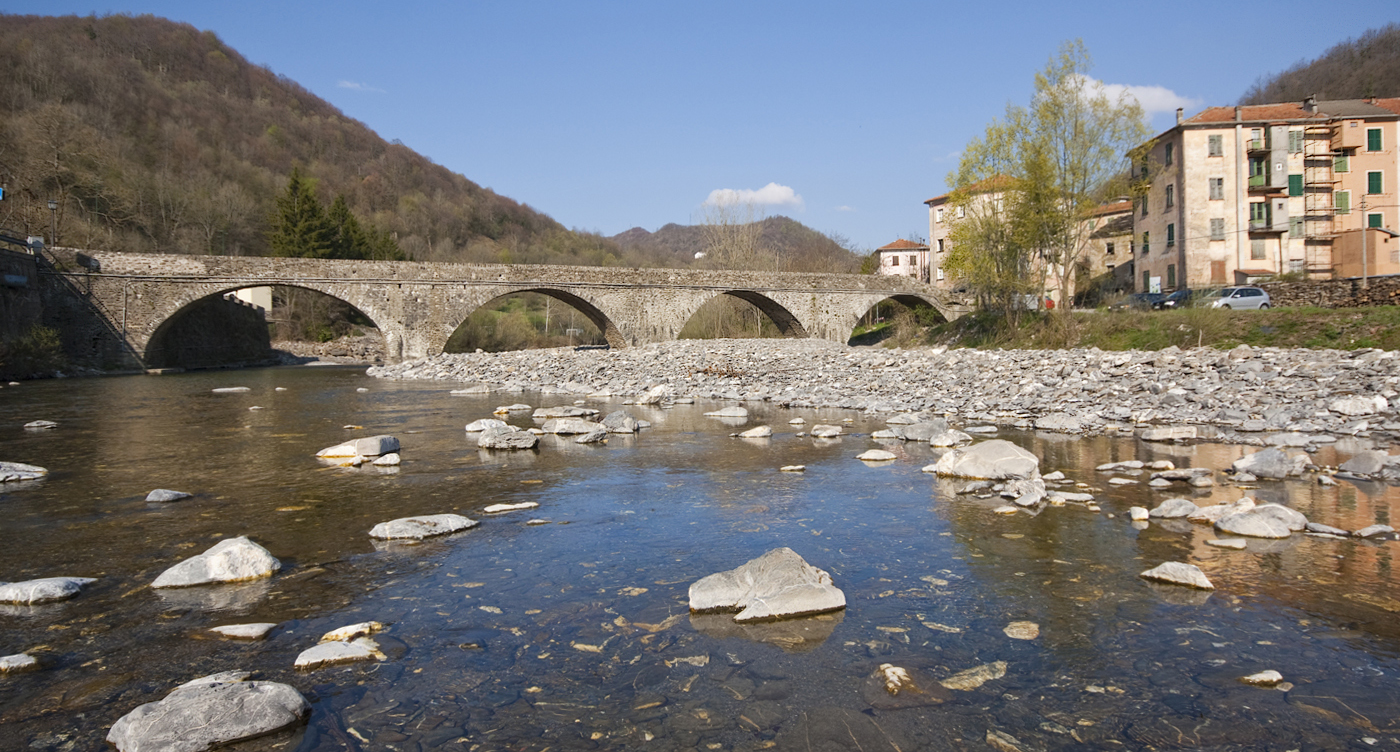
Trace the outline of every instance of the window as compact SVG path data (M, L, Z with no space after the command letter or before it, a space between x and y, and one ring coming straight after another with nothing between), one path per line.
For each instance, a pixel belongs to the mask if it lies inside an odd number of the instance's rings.
M1222 218L1212 218L1210 221L1210 240L1225 240L1225 220Z
M1115 264L1109 263L1105 265L1105 267L1106 271L1110 271L1114 270L1115 266Z
M1262 239L1251 239L1251 260L1266 260L1265 247L1265 241Z
M1261 129L1255 128L1257 129L1251 129L1249 149L1261 149L1265 148L1264 135L1264 131Z
M1107 242L1105 249L1105 256L1111 256L1115 255L1115 244L1112 242Z
M940 254L945 251L945 239L937 239L937 249Z
M917 266L917 257L914 255L908 255L908 266Z
M1288 196L1303 196L1303 174L1290 174L1288 177Z
M1165 166L1170 166L1173 164L1174 144L1170 143L1164 144L1164 162Z
M1268 166L1266 160L1261 158L1251 158L1248 165L1249 171L1249 187L1252 188L1267 186L1268 170Z
M1379 228L1383 227L1383 215L1379 213L1372 213L1367 215L1367 227L1372 228Z
M1145 196L1141 201L1141 212L1144 217L1148 215L1148 201Z
M935 223L942 223L944 219L944 211L943 207L939 207L935 209Z
M958 219L965 218L965 207L958 205L956 214Z
M941 267L937 269L936 279L939 281L945 280L944 271Z
M1303 151L1303 131L1298 129L1292 129L1288 131L1289 143L1289 147L1288 151L1295 154Z
M1223 200L1224 196L1223 183L1223 178L1209 178L1209 200Z
M1349 172L1349 157L1344 155L1335 157L1333 168L1335 172L1344 173Z
M1303 217L1297 216L1293 216L1289 218L1289 238L1300 238L1304 237L1304 230Z
M1148 253L1150 247L1149 236L1149 232L1142 232L1142 250L1144 254Z
M1382 151L1382 128L1367 128L1367 151L1374 152Z
M891 261L890 266L899 266L899 258L896 254L891 256Z
M1367 176L1367 194L1379 194L1383 193L1383 171L1368 171Z
M1142 292L1150 291L1150 272L1146 271L1142 271Z
M1169 248L1175 246L1175 224L1170 222L1167 226L1166 246Z
M1267 226L1270 222L1270 206L1268 202L1257 202L1249 204L1251 229L1255 229L1260 224Z
M1174 185L1167 185L1165 188L1165 205L1168 209L1174 207Z
M1172 288L1176 287L1176 265L1170 263L1167 268L1167 286Z
M1208 156L1213 157L1218 157L1223 156L1223 139L1222 135L1208 135Z
M1346 191L1336 191L1334 194L1334 209L1337 214L1349 214L1350 210L1350 190Z

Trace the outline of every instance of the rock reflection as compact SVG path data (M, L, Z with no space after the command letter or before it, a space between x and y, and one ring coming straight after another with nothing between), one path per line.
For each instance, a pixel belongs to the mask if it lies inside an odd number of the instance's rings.
M740 624L733 621L733 614L722 613L712 614L690 614L691 626L703 634L715 638L734 638L775 645L790 653L801 653L809 651L826 641L845 618L845 611L769 622Z
M272 580L264 580L243 584L214 585L179 588L163 588L154 591L164 606L174 609L189 609L210 612L246 613L264 601L274 585Z

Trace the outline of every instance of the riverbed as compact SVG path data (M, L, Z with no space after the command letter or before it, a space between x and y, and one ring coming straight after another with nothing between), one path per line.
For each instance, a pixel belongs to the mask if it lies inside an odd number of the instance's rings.
M0 486L5 535L0 580L80 575L98 580L64 604L0 609L0 654L28 652L42 661L38 671L0 676L0 734L7 748L95 750L116 718L195 677L237 668L295 686L314 707L307 725L245 745L249 749L653 749L981 749L1013 743L1022 749L1139 748L1350 749L1400 742L1400 602L1393 563L1397 543L1295 536L1234 551L1209 547L1210 528L1182 522L1133 526L1126 511L1181 495L1203 504L1242 497L1287 503L1317 522L1353 529L1392 521L1400 494L1386 484L1305 480L1151 490L1145 474L1112 474L1138 483L1112 486L1098 464L1131 459L1222 469L1251 448L1237 445L1144 443L1130 436L1079 436L1003 428L995 435L1025 447L1095 501L1006 516L992 513L1004 500L956 494L959 485L921 471L944 450L871 438L889 416L858 410L751 402L743 425L702 415L728 402L636 407L619 398L534 392L452 395L462 382L374 380L362 368L301 367L25 383L0 390L0 459L49 467L44 481ZM689 583L785 545L830 574L849 604L838 613L742 628L723 615L692 616L686 606ZM652 427L593 446L546 435L535 452L482 452L462 427L506 404L553 406L579 401L605 412L623 408ZM160 572L222 539L246 534L282 560L278 575L253 584L156 591L148 586ZM296 672L291 662L329 630L368 619L383 622L382 661ZM450 512L482 521L476 529L416 544L374 542L368 528L397 517ZM397 468L327 466L311 456L322 447L382 432L400 437L404 464ZM1194 562L1216 584L1212 593L1149 584L1136 575L1165 561ZM905 668L931 691L892 697L878 680L883 664ZM216 637L210 626L275 621L266 640L244 643ZM1330 466L1372 443L1346 436L1313 455ZM1283 689L1245 685L1240 678L1269 668L1284 675ZM843 425L846 435L832 441L797 435L817 422ZM188 491L194 498L167 504L144 501L155 487ZM893 462L863 463L855 455L877 446L897 453ZM758 424L774 427L772 439L745 440L729 434ZM482 513L488 505L524 502L540 506L501 516ZM40 418L59 426L36 432L20 426ZM527 412L508 420L535 426Z

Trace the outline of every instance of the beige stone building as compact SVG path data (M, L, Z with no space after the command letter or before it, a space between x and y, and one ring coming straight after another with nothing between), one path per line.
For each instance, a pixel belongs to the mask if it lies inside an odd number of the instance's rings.
M904 239L900 239L877 249L878 268L877 273L882 275L897 276L910 276L925 282L931 282L930 247L924 244Z
M1134 210L1135 286L1140 292L1241 283L1258 277L1301 272L1313 277L1336 277L1333 249L1339 234L1365 226L1394 228L1400 225L1400 208L1396 185L1400 178L1400 99L1368 99L1209 108L1188 119L1179 112L1177 125L1156 137L1145 160L1134 166L1134 177L1149 176L1150 188Z

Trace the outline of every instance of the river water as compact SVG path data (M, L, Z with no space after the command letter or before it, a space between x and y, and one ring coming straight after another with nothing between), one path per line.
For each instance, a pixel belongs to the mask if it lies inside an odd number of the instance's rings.
M546 436L535 453L482 453L462 428L502 404L565 405L561 395L452 396L456 384L376 381L357 369L307 367L24 383L0 390L0 459L46 466L47 480L1 487L0 581L75 575L99 578L76 598L61 604L0 610L0 655L27 651L42 660L42 670L0 677L0 748L96 750L115 719L192 678L235 668L298 687L315 708L307 726L243 745L249 750L987 749L989 737L1025 749L1351 749L1400 743L1400 595L1392 562L1398 545L1299 537L1232 552L1207 546L1210 530L1184 523L1133 527L1126 510L1183 494L1202 504L1240 498L1240 488L1149 490L1145 483L1112 487L1094 465L1123 459L1170 459L1179 466L1229 467L1240 447L1147 445L1131 439L1001 432L1096 494L1101 512L1075 504L1007 517L991 514L1000 501L955 495L956 486L920 472L939 452L924 445L892 446L900 459L872 467L855 459L883 424L861 414L752 405L747 425L772 424L772 440L731 439L735 427L702 415L712 404L625 408L654 427L588 447ZM783 545L830 573L849 601L842 613L751 627L687 612L688 585ZM162 570L235 534L247 535L282 560L281 573L255 584L155 591L147 586ZM1301 481L1260 484L1256 498L1292 504L1312 520L1350 529L1393 520L1397 489L1344 482L1332 489ZM389 625L378 637L386 661L297 672L292 660L327 631L370 619ZM311 456L320 448L376 432L400 437L404 462L398 471L326 467ZM483 520L478 528L419 544L375 543L366 531L389 518L448 512ZM1147 584L1136 574L1169 559L1197 563L1219 588L1212 594ZM848 435L835 441L795 437L790 418L847 423ZM246 622L277 622L266 641L218 639L207 628ZM884 663L906 669L924 691L891 696L875 676ZM1284 689L1247 686L1239 678L1268 668L1284 674ZM938 682L981 666L984 684L950 691ZM197 494L172 505L144 501L154 487ZM528 502L539 508L496 517L481 513L489 504ZM1034 640L1007 636L1013 621L1039 625ZM21 429L36 418L58 421L54 431ZM245 394L213 394L226 386L250 386Z

